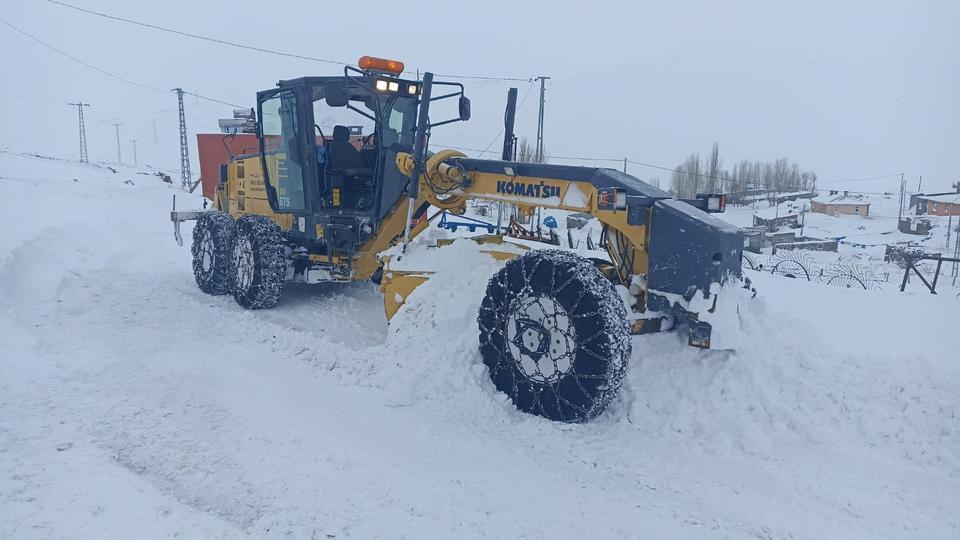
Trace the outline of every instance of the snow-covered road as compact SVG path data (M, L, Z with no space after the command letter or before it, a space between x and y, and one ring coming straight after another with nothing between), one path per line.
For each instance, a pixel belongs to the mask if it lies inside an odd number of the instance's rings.
M286 538L371 537L878 538L960 538L960 339L953 330L960 316L958 299L877 291L854 291L754 274L762 294L744 315L744 347L736 353L692 350L672 334L634 338L634 355L621 401L588 425L561 425L518 413L491 385L477 351L476 311L495 262L466 254L457 275L439 275L420 288L388 328L375 285L355 284L296 288L273 311L243 311L228 297L205 296L193 284L188 249L175 246L166 216L173 190L152 176L2 152L0 156L0 502L0 537L282 537Z

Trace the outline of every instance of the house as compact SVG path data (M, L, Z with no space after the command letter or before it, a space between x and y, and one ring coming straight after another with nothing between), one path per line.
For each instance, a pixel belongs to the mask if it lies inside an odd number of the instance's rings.
M753 212L753 227L766 227L768 231L773 232L784 226L795 228L800 227L800 214L804 209L804 204L791 201Z
M842 215L858 215L864 217L868 216L870 204L863 195L851 194L847 191L839 192L835 190L831 190L828 195L820 195L811 200L811 212L826 214L833 216Z
M940 216L960 216L960 193L952 192L926 195L922 194L911 197L911 203L916 204L916 214L921 215L926 214Z
M764 227L769 231L773 232L780 228L785 226L794 228L799 227L799 214L788 214L790 215L775 216L765 216L753 215L753 227Z
M775 204L779 204L790 201L796 201L800 199L813 199L816 194L811 191L796 191L798 192L776 193L773 199Z

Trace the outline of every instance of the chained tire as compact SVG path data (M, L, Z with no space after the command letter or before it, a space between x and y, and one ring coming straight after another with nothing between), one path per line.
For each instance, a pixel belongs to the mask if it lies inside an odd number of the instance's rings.
M583 422L598 416L618 394L631 350L626 308L610 281L589 261L569 252L547 250L532 252L512 260L490 279L478 316L481 355L496 388L507 394L518 409L525 412L564 422Z
M196 282L202 292L213 295L222 295L231 292L230 269L236 231L234 220L227 214L219 212L211 212L200 215L193 230L193 240L191 248L193 259L193 271Z
M286 274L285 248L280 228L275 222L263 216L247 215L237 219L237 231L231 267L233 295L238 304L249 309L260 309L274 307L279 300Z

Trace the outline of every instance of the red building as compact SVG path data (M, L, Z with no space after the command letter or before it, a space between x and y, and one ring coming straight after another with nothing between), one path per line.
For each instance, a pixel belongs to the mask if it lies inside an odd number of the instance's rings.
M246 154L254 154L259 151L258 140L255 134L231 134L213 133L211 134L197 134L198 154L203 196L212 200L214 195L219 176L220 165L227 163L231 156L238 156Z
M924 195L920 195L916 197L917 209L917 214L924 214L940 216L960 216L960 193L945 193L947 194Z

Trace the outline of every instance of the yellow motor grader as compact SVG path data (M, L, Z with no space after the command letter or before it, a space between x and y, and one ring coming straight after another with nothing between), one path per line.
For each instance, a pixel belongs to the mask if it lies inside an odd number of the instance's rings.
M721 309L720 288L728 282L739 288L743 238L738 229L708 214L724 210L724 196L709 194L682 201L632 176L612 169L518 162L511 159L516 90L508 95L503 160L470 158L455 150L428 151L431 129L470 118L470 103L460 83L435 80L429 71L418 80L404 79L402 62L363 56L357 67L347 66L342 76L309 77L280 81L275 88L257 93L257 153L235 156L222 165L212 210L171 212L177 239L181 242L179 223L194 219L192 251L194 276L201 291L212 295L230 294L245 308L258 309L276 306L286 282L373 281L380 283L389 319L430 275L429 269L417 269L416 253L403 251L440 211L463 212L468 200L507 202L528 215L537 207L589 214L600 222L606 257L586 259L568 250L513 245L498 224L495 234L473 237L479 249L506 262L490 279L478 315L479 350L494 383L520 410L560 421L586 421L596 416L616 397L631 351L630 334L684 328L690 345L709 349ZM451 119L431 120L431 106L448 99ZM401 253L403 265L390 264Z

